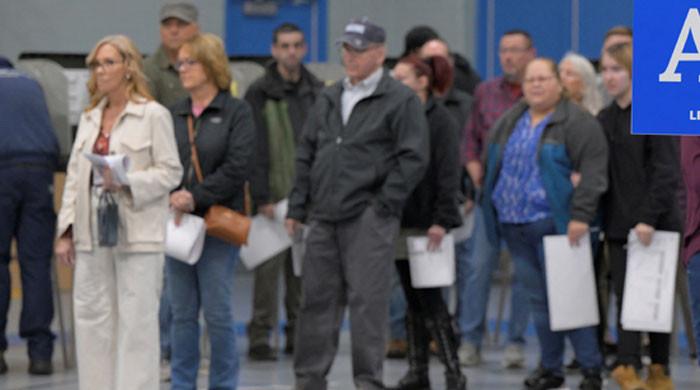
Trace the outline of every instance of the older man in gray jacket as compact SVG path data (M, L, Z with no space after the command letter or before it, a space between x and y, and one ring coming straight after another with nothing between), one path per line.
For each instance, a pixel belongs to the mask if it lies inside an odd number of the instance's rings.
M345 307L349 306L354 380L356 388L381 390L384 351L394 244L398 232L400 215L405 201L424 174L429 159L427 122L420 102L414 93L390 77L382 67L385 57L385 31L365 18L350 22L339 40L346 77L322 92L310 114L297 151L295 184L289 199L287 229L293 234L301 222L306 222L309 227L302 277L302 300L297 328L294 362L297 389L327 389L326 378L337 350L339 331Z

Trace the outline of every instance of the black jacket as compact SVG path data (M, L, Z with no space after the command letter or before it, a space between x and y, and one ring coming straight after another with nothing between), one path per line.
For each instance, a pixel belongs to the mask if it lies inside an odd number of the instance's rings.
M626 240L630 231L636 224L641 222L662 230L681 231L681 220L677 195L680 183L680 164L678 158L678 146L676 138L667 136L631 135L630 128L631 106L621 110L617 103L613 102L598 114L598 118L602 125L609 143L609 188L603 199L604 211L604 229L607 237L614 240Z
M270 195L269 180L270 157L269 142L269 131L265 111L266 102L269 100L286 102L288 108L287 113L288 118L294 131L294 140L298 142L308 113L324 84L319 80L302 65L300 80L296 83L285 81L277 71L277 61L271 61L267 66L265 74L254 82L248 89L245 95L245 100L251 105L256 131L256 151L253 161L255 166L251 168L251 175L250 179L252 197L256 205L260 205L274 201Z
M443 98L439 99L455 120L458 127L458 141L460 146L466 149L464 133L464 128L466 127L467 121L470 115L473 101L473 97L468 93L453 87L449 91ZM460 176L460 187L462 196L460 202L466 198L470 199L474 199L474 185L465 167L460 163L462 166Z
M378 215L400 217L405 201L425 172L429 159L429 134L422 104L414 92L391 78L385 70L374 93L356 103L346 126L342 122L341 99L343 88L342 80L323 90L319 96L310 114L297 150L295 184L289 199L289 217L302 221L312 219L335 222L357 217L372 203Z
M425 112L427 117L430 135L430 161L426 174L408 199L404 208L401 227L426 229L435 223L447 229L462 225L458 207L459 183L460 172L458 134L459 128L456 122L443 105L430 98L425 105Z
M473 96L477 85L482 81L480 77L473 68L467 59L457 53L451 53L454 61L454 87Z
M170 108L173 117L175 134L181 163L184 169L183 181L181 185L192 193L195 201L195 214L203 215L211 205L219 204L242 212L244 204L244 183L247 177L250 157L255 146L255 134L251 111L247 103L231 96L229 91L220 91L218 94L194 122L194 127L196 132L195 141L204 179L203 183L198 183L191 161L191 154L187 124L187 117L191 115L191 101L189 97L177 103Z

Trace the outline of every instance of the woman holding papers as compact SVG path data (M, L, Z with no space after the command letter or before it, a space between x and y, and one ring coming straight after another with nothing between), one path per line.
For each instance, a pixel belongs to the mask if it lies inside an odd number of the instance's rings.
M565 381L562 365L565 335L571 341L584 376L580 389L601 389L600 369L601 360L594 326L564 331L551 331L550 325L543 251L543 237L547 235L567 235L571 244L575 245L586 234L597 213L599 199L607 186L607 146L601 129L594 117L578 105L563 97L563 88L554 61L538 57L527 66L523 83L524 99L503 115L494 126L487 149L485 182L482 202L489 239L496 243L499 228L512 255L516 274L526 284L541 351L541 366L525 382L527 389L547 389L560 387ZM581 179L575 189L570 179L573 171L581 172Z
M461 372L457 355L458 340L452 320L441 294L440 288L412 288L409 270L406 237L428 235L428 250L438 250L448 229L461 225L461 219L458 209L459 177L459 127L444 106L433 99L432 91L444 92L450 89L452 81L452 70L447 59L437 56L422 60L413 55L400 60L392 72L394 77L416 92L424 105L429 125L431 150L429 166L426 175L406 202L401 223L401 233L397 242L396 264L408 304L406 319L409 370L394 389L421 389L430 388L428 374L429 353L428 346L431 338L436 341L441 359L446 369L446 388L450 390L466 390L466 378Z
M674 137L662 136L632 135L630 131L632 88L632 47L628 44L618 44L604 51L601 60L601 68L604 85L614 101L598 115L608 140L610 149L609 178L609 189L603 200L604 210L604 228L610 260L610 271L619 311L621 314L626 271L628 238L632 229L635 240L646 246L650 244L655 230L681 231L681 222L677 194L680 182L677 141ZM621 324L618 317L617 333L618 337L617 360L612 376L620 385L622 389L670 389L674 386L668 374L670 335L665 333L650 333L650 353L652 362L646 384L637 376L636 369L641 367L640 333L625 330Z
M156 389L159 383L158 308L163 265L163 248L169 193L181 179L182 172L173 135L173 126L170 113L150 97L141 66L141 55L128 37L117 35L105 37L97 43L88 56L90 105L82 115L68 165L67 174L58 221L55 251L58 260L75 267L73 293L77 361L80 389ZM99 198L105 192L109 192L118 205L118 240L115 246L100 246L97 217ZM86 154L126 156L128 161L124 176L106 166L91 165Z
M222 41L214 34L200 34L184 44L178 54L177 66L182 84L190 96L171 107L180 159L185 173L180 188L171 194L170 204L175 214L190 213L203 216L212 205L220 205L243 212L244 206L244 183L248 174L249 158L254 147L254 131L251 112L247 103L232 97L229 91L231 76ZM196 387L199 364L199 311L203 311L211 345L209 387L213 389L236 389L239 365L236 347L232 301L234 270L240 248L207 234L199 261L192 265L172 258L166 258L166 269L173 316L171 361L173 389L192 389ZM194 138L194 144L190 144L190 137Z

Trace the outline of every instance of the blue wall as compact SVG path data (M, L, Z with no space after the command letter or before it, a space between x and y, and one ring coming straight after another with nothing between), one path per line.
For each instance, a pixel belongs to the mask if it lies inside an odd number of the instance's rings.
M579 35L578 44L580 53L592 59L598 58L601 44L605 33L610 27L621 24L631 26L633 22L633 0L508 0L479 0L478 9L479 14L478 21L477 48L478 68L481 75L488 75L487 57L489 45L493 45L493 69L489 69L496 75L501 73L497 52L499 38L506 31L517 28L527 30L533 37L539 55L553 58L557 60L572 47L573 6L578 3L578 13ZM494 1L495 18L493 42L489 42L487 34L490 21L487 12L490 1Z
M309 0L307 4L296 5L292 0L281 0L277 15L271 16L248 16L243 14L243 6L244 0L226 0L226 18L225 25L227 54L235 56L269 56L273 30L280 24L284 22L296 23L304 32L310 49L304 61L311 61L315 57L317 61L327 61L327 0ZM315 52L312 52L311 40L312 34L312 1L317 6L318 14L317 30L318 42Z

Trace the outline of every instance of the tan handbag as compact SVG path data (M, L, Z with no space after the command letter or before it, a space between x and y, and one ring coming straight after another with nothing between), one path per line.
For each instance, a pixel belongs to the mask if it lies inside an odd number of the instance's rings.
M221 205L213 205L207 211L204 218L206 226L206 233L212 236L237 245L246 245L251 225L251 219L245 215ZM192 116L188 116L187 121L189 138L191 149L191 160L198 182L203 182L203 176L194 139L194 129Z

